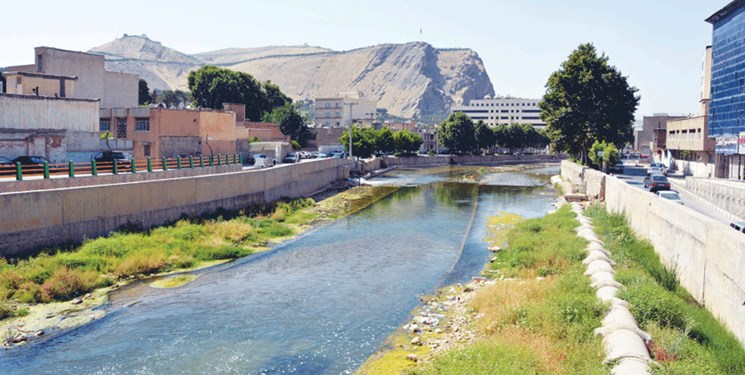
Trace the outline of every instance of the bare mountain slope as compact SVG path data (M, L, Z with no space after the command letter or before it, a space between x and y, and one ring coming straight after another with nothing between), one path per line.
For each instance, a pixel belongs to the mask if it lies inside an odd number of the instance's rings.
M340 52L333 51L319 47L298 46L239 49L234 48L191 55L186 55L163 46L144 37L127 36L90 50L106 55L108 69L136 73L146 80L151 88L186 90L188 73L204 65L211 64L249 73L260 81L271 80L293 99L312 99L316 97L335 95L339 92L360 91L368 98L378 101L378 108L385 108L393 115L439 122L446 115L452 105L495 93L478 53L469 49L436 49L426 43L386 44Z

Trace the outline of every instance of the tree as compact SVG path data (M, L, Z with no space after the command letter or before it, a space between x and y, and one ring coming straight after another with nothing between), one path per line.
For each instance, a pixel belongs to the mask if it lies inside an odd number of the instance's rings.
M377 131L372 128L361 128L357 127L353 128L352 137L352 155L362 158L367 158L372 156L375 150L375 140L377 137ZM349 129L346 129L338 139L340 144L344 145L345 151L349 153Z
M406 155L416 154L420 147L423 142L423 139L421 135L412 132L408 130L400 130L393 135L393 139L396 153Z
M494 131L480 119L475 126L474 131L475 136L477 145L479 149L491 149L496 143L496 136Z
M188 84L194 101L197 106L215 109L221 109L224 103L241 103L246 105L246 118L255 121L259 121L265 113L271 112L274 108L290 103L290 99L282 93L277 86L268 82L262 85L249 74L230 70L208 65L190 73L188 77Z
M596 140L590 148L588 156L589 160L594 168L604 171L608 167L613 165L620 160L620 153L614 144L604 141L598 141Z
M305 118L300 114L296 107L293 104L287 103L282 106L274 108L270 113L266 114L261 118L270 122L278 123L280 130L283 134L291 137L291 139L297 141L300 146L303 147L307 146L308 141L314 138L311 130L307 127Z
M394 138L394 134L391 129L387 127L384 127L378 130L375 142L375 152L378 152L386 154L396 151L396 147Z
M179 90L171 91L173 90L163 90L157 92L157 102L162 103L168 108L177 108L183 105L184 106L192 102L192 98L190 93Z
M149 103L151 99L150 95L150 91L147 82L143 79L139 78L138 95L138 104L140 105L144 105Z
M460 154L470 153L474 152L477 148L474 125L471 119L466 115L460 112L450 113L448 118L440 124L439 139L442 144L449 149L451 153Z
M588 151L595 140L604 141L620 146L632 140L634 113L640 100L635 87L630 87L626 78L613 66L609 65L608 58L605 54L598 56L595 47L590 43L580 45L562 64L560 69L552 73L546 85L546 92L539 104L541 111L541 119L547 123L547 133L557 150L568 152L576 158L586 162Z

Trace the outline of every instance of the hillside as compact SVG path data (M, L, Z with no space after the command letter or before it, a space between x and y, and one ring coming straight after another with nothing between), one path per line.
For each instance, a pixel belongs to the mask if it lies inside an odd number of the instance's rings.
M451 106L472 99L494 94L494 89L478 54L471 49L437 49L426 43L386 44L339 52L319 47L305 46L276 46L256 48L232 48L189 55L173 50L143 36L126 36L90 50L107 56L107 69L138 74L147 81L151 88L187 90L187 77L190 71L209 64L249 73L261 81L272 80L289 96L296 100L335 95L339 92L359 91L368 98L378 101L378 107L387 109L390 114L423 120L438 121L445 117Z

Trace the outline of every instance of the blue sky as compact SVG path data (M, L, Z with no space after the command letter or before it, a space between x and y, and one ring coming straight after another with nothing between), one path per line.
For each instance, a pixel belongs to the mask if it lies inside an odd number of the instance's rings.
M704 48L711 42L711 26L703 20L727 4L730 0L632 0L618 1L596 0L468 0L454 1L432 0L323 0L171 1L145 1L133 0L120 2L39 0L32 6L15 2L3 5L4 25L0 31L0 66L33 63L33 47L43 45L74 50L86 50L113 40L123 34L143 34L181 52L192 53L231 47L252 47L307 44L338 50L345 50L383 43L399 43L422 40L439 48L468 47L480 54L497 94L536 98L543 95L547 78L579 43L590 42L610 57L610 62L622 71L639 90L642 100L637 116L661 112L676 114L696 113L700 92L701 64Z

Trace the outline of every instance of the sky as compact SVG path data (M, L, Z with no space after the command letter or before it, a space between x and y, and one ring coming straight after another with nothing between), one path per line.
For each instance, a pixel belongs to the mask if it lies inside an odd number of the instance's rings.
M641 100L636 117L656 113L697 114L700 94L702 60L705 47L711 43L712 26L703 20L727 4L729 0L453 0L321 0L167 1L122 1L36 0L32 6L18 2L3 5L4 25L0 30L0 67L33 63L33 47L40 46L85 51L128 34L144 34L166 46L185 53L205 52L219 49L308 44L340 51L386 43L427 42L437 48L471 48L479 54L497 94L539 99L544 93L547 79L579 44L589 42L609 57L609 61L627 77L630 84L638 88Z

